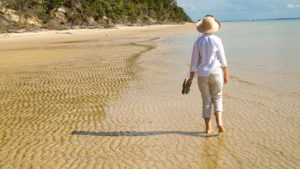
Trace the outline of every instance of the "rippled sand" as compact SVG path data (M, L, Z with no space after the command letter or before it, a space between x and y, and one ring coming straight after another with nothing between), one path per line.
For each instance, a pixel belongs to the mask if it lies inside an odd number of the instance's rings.
M300 165L299 136L300 95L269 88L245 81L238 77L231 76L229 85L225 86L224 110L225 134L219 135L215 132L211 135L204 134L204 125L201 115L201 97L196 85L196 78L189 95L181 95L181 85L186 69L178 55L174 53L179 46L170 46L167 37L193 32L194 28L190 26L160 26L156 27L97 30L52 32L37 34L13 35L9 37L1 37L0 44L0 139L0 168L168 168L172 169L179 168L296 168Z

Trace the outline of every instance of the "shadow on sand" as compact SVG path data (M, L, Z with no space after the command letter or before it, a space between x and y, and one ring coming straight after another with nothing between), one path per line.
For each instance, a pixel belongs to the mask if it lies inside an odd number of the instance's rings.
M109 136L113 137L128 136L146 136L163 135L176 134L189 136L202 137L217 137L221 135L219 134L207 134L204 132L194 132L176 131L145 131L141 132L137 131L123 131L105 132L99 132L81 131L74 131L70 134L75 135L81 135L100 136Z

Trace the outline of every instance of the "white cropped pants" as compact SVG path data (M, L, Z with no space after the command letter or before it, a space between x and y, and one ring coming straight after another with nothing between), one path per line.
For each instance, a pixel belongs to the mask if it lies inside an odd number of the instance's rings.
M222 92L224 81L222 72L217 74L211 74L207 76L199 76L198 79L198 86L200 90L202 98L202 117L205 118L211 118L211 113L212 105L213 103L214 109L214 113L219 112L217 111L223 112L222 93Z

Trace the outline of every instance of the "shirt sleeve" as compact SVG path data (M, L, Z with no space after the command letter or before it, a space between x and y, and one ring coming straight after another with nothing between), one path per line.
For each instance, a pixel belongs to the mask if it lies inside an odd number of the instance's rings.
M218 54L218 58L222 67L227 67L227 63L226 59L223 45L221 40L220 39L218 46L219 44Z
M196 41L193 47L191 62L190 69L191 72L196 72L198 71L198 67L200 60L200 55L197 45Z

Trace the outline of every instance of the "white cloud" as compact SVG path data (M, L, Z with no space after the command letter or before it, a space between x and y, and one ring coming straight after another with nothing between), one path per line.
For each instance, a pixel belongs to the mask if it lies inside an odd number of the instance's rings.
M300 4L295 4L297 5L291 4L287 4L287 7L290 8L299 8L300 6Z

